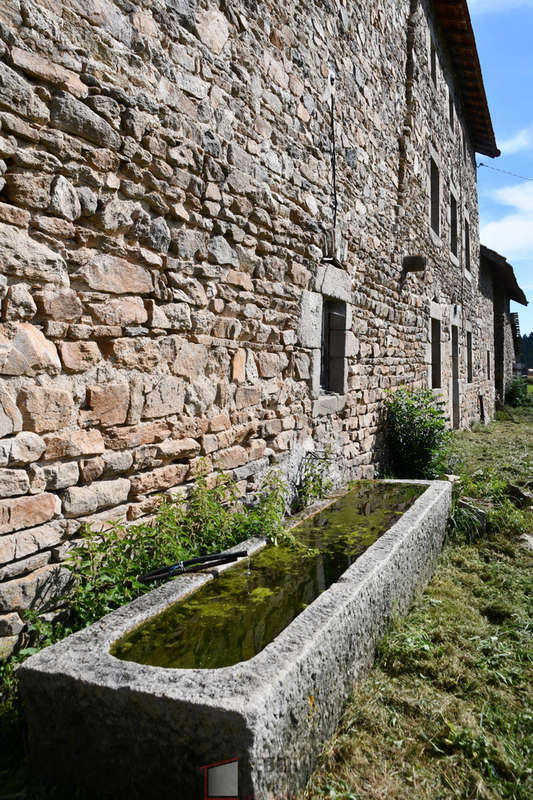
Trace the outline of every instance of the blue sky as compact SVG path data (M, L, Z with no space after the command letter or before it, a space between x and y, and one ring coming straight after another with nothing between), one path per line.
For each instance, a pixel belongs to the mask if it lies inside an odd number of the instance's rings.
M497 160L478 155L478 160L491 167L515 173L533 179L533 0L468 0L496 139L502 154ZM482 243L498 251L512 263L519 283L529 300L528 308L512 303L512 309L519 312L521 333L533 332L533 180L527 181L480 166L478 176Z

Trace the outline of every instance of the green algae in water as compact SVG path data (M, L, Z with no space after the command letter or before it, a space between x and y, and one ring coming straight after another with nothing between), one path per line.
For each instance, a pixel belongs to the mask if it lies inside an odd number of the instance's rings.
M255 656L322 592L338 579L343 572L406 511L426 487L418 485L377 483L361 480L356 487L324 510L300 523L292 532L299 541L316 551L311 554L303 548L269 545L251 558L224 572L207 585L132 631L112 646L111 653L120 659L166 668L218 668L232 665Z

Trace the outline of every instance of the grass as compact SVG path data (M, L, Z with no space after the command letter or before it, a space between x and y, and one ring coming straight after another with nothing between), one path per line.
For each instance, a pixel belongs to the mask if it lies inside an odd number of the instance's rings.
M394 627L380 646L374 670L357 687L337 731L324 748L321 762L308 783L305 800L445 800L449 799L528 800L533 796L533 603L531 594L533 555L508 533L501 530L473 542L447 541L435 576L408 616ZM492 425L454 435L451 457L454 470L466 475L499 475L520 485L533 478L533 409L503 412ZM526 514L523 518L533 533L533 518Z

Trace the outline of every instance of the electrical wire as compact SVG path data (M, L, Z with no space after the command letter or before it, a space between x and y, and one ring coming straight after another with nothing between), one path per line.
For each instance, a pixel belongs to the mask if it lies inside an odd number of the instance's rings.
M484 167L490 170L504 174L519 178L526 181L533 182L533 178L526 177L519 174L498 168L493 167L484 163L485 162L480 162L475 166L480 167Z

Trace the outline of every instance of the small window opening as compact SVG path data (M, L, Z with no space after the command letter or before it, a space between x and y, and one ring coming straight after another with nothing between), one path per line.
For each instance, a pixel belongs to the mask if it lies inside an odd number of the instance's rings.
M487 380L491 380L491 358L490 351L487 351Z
M467 382L472 384L473 376L473 369L472 346L472 333L468 331L467 334Z
M464 224L464 228L465 250L465 267L470 273L471 267L471 263L470 240L470 235L469 224L465 217Z
M346 303L328 298L324 298L323 305L322 329L321 364L321 375L320 384L323 391L343 394L345 390L345 353L346 331Z
M440 320L433 318L431 320L431 351L432 381L432 388L441 388L441 325Z
M430 182L431 204L431 226L435 233L440 234L440 183L439 170L434 160L431 158L430 171Z
M449 109L449 122L452 133L454 130L454 104L453 97L452 93L450 89L448 89Z
M437 58L435 45L433 39L431 39L430 48L430 63L431 77L432 81L435 86L437 85Z
M450 194L450 248L453 255L457 256L458 252L458 231L457 208L457 202L453 194Z

